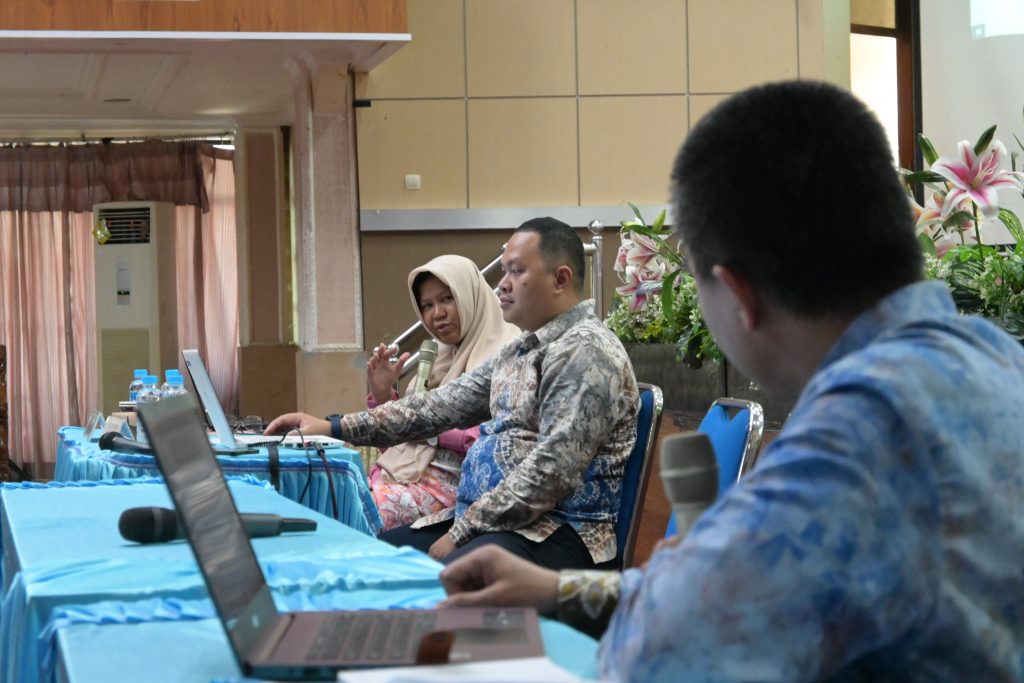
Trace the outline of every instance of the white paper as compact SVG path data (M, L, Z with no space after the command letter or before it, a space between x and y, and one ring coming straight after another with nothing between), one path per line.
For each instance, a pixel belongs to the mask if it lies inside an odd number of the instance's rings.
M546 657L536 657L442 665L401 667L340 672L337 677L338 683L431 683L446 682L469 683L582 683L582 679L558 666Z

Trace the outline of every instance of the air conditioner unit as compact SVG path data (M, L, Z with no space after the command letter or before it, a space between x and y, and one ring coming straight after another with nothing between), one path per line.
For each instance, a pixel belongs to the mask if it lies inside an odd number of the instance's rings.
M117 411L119 401L128 400L128 388L135 368L147 368L151 374L160 375L164 369L178 366L177 305L174 224L174 205L162 202L114 202L93 205L94 222L105 224L110 235L106 243L95 245L95 282L98 380L100 406L105 415Z

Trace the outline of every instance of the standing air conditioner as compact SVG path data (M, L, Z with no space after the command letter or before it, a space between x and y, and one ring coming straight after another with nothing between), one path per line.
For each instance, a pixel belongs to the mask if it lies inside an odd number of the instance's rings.
M178 366L177 316L174 225L174 205L162 202L114 202L93 205L94 221L105 224L110 236L106 242L95 246L95 282L98 380L101 408L105 415L117 411L119 401L128 400L128 388L135 368L147 368L151 374L161 375L164 369Z

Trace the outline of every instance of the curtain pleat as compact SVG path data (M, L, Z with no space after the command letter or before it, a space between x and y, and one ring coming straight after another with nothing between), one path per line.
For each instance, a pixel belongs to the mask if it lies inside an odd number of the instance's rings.
M58 426L83 423L98 406L96 355L94 255L92 204L105 201L166 201L176 203L179 339L182 348L200 347L226 411L236 412L238 313L233 154L203 144L146 142L121 145L80 145L64 147L0 147L0 343L7 347L10 456L39 479L52 475Z

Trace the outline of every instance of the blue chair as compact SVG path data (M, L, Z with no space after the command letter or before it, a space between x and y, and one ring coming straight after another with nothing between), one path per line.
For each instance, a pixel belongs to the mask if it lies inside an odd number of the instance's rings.
M652 456L657 439L663 408L663 395L659 386L638 382L640 403L637 419L637 434L635 443L626 464L620 496L619 514L615 525L617 552L614 561L618 568L628 567L631 563L639 529L639 516L640 508L646 492L650 473Z
M736 482L755 465L764 431L764 418L762 406L754 401L729 398L720 398L714 401L698 427L698 431L707 434L712 443L719 469L718 498ZM671 516L666 536L670 536L676 533L675 517Z

